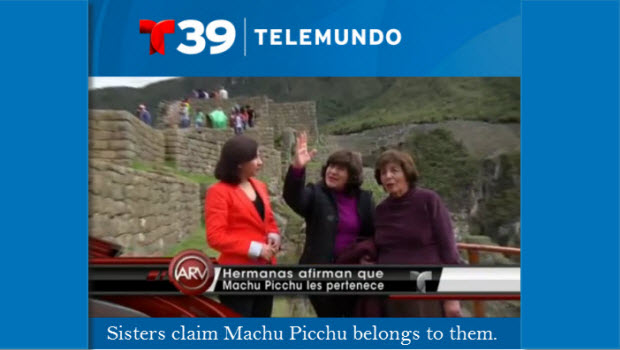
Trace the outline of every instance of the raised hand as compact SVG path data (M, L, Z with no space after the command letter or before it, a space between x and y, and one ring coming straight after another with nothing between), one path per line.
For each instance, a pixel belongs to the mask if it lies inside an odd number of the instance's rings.
M307 145L307 134L304 130L296 136L296 143L295 156L293 162L293 166L296 168L304 168L312 159L316 155L317 151L316 148L309 152Z

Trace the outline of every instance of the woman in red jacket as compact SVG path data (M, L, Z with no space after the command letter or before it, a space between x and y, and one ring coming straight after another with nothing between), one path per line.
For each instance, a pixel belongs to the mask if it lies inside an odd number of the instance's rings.
M281 241L278 228L271 208L266 185L254 178L262 165L257 142L248 137L240 135L232 138L224 144L215 171L215 176L219 181L208 189L206 197L205 218L208 245L221 253L217 261L223 265L255 265L276 264L275 253L279 250ZM270 317L272 309L273 296L227 296L221 295L220 302L246 317Z

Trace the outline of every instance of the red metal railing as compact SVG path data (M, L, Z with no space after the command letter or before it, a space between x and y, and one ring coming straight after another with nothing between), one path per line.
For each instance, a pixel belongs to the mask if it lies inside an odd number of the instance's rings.
M500 253L508 255L520 255L520 248L506 247L486 245L463 243L458 243L457 246L460 250L464 250L467 251L468 261L470 265L479 264L480 260L480 252L496 253ZM474 309L474 313L475 317L485 317L485 310L484 305L482 301L473 301ZM520 296L518 299L520 300Z

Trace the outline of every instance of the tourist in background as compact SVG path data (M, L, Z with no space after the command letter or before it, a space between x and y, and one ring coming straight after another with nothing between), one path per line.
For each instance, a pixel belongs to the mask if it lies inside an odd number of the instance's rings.
M227 129L229 124L229 119L225 114L220 108L216 108L216 109L212 111L209 115L209 119L211 124L211 127L215 129Z
M186 128L190 126L190 106L189 101L190 100L186 99L181 102L180 109L180 127L182 128Z
M144 104L140 104L138 108L138 116L141 121L150 126L152 122L152 120L150 112L149 112Z
M233 107L231 110L229 120L229 126L234 129L235 128L235 124L236 118L238 112L236 107Z
M228 98L228 91L222 86L221 85L219 92L218 91L219 98L223 100L227 100Z
M255 178L262 166L262 161L258 152L258 142L245 136L235 136L227 141L222 148L219 160L216 166L215 177L220 181L210 187L206 194L205 213L206 234L208 245L219 252L218 263L222 265L264 265L276 263L275 254L279 251L281 242L278 228L272 210L266 185ZM269 295L231 296L219 296L222 303L245 317L271 317L273 297Z
M375 243L377 251L377 264L422 265L459 265L460 260L450 219L450 215L438 194L431 190L416 186L419 175L412 157L407 153L395 150L388 150L381 154L376 162L375 171L375 179L390 196L376 207ZM461 317L460 303L455 300L387 300L385 314L391 317Z
M239 135L243 134L244 130L244 124L243 119L241 113L237 112L234 117L234 131L236 135Z
M374 232L374 205L371 193L361 189L363 178L363 169L360 155L347 150L336 151L330 155L322 169L320 182L314 184L305 182L305 168L316 154L316 150L308 151L307 134L303 132L297 135L294 160L287 173L284 186L283 197L288 205L306 221L306 239L299 264L359 263L363 260L373 260L372 252L360 249L358 257L352 259L350 251L359 244L372 239ZM310 301L319 317L353 317L357 299L353 296L310 296ZM346 254L347 261L339 261Z
M238 135L242 134L244 130L243 123L243 119L238 105L236 105L236 106L232 108L230 118L230 125L233 129L235 134Z
M201 128L205 126L205 119L206 119L204 114L201 109L197 109L197 114L196 114L194 123L196 128Z
M246 105L246 110L248 114L248 121L249 127L254 127L255 123L256 113L249 105Z
M244 106L240 108L240 113L242 117L243 123L243 129L245 130L248 128L249 124L249 116L247 112L247 110L245 106Z

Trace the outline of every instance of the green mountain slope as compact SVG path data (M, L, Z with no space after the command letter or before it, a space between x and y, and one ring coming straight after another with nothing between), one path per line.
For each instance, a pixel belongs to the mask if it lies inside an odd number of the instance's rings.
M492 122L518 122L520 118L520 83L518 78L399 78L387 89L381 94L368 101L363 107L348 114L340 117L322 126L325 132L339 134L345 134L382 126L416 122L425 123L456 119L463 120L476 120Z
M452 119L480 120L496 122L519 121L520 109L520 78L386 78L376 77L354 78L310 77L275 78L253 77L248 78L186 77L152 84L140 89L126 88L111 88L91 90L89 94L91 108L107 108L134 111L138 104L145 102L154 115L160 101L181 99L188 96L194 88L213 90L225 85L231 97L265 95L278 102L313 100L317 102L318 123L324 132L342 134L354 132L374 127L413 122L429 122Z

